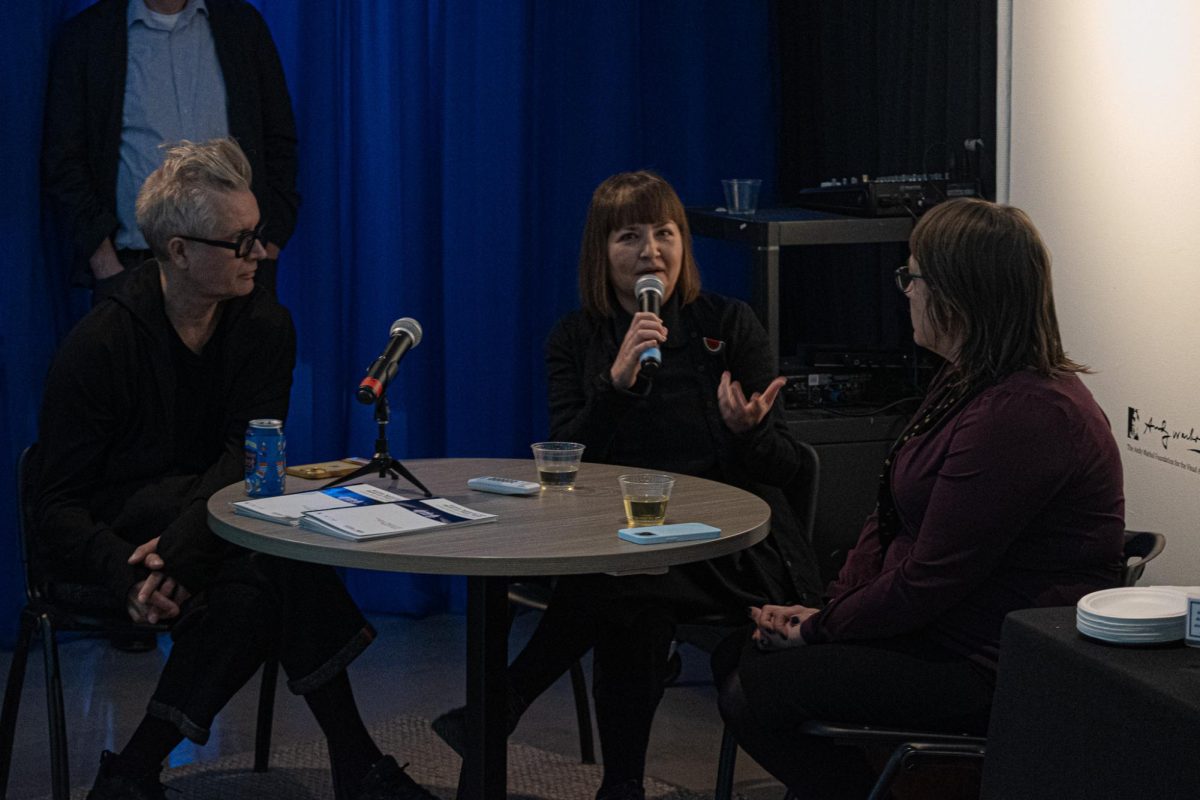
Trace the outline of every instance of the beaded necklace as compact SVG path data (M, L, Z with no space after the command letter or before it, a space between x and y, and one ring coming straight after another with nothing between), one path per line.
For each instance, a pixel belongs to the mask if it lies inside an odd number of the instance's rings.
M978 392L982 387L971 388L953 381L942 387L936 400L927 405L928 411L912 420L892 445L883 462L878 484L876 514L882 553L886 552L900 531L901 525L891 488L891 470L898 453L910 439L928 431L945 419L966 400Z

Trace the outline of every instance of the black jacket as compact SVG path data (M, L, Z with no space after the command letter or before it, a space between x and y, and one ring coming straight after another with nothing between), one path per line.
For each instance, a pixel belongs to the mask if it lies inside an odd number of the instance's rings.
M747 396L766 387L777 374L765 331L746 303L703 292L696 301L682 307L674 296L661 311L670 336L663 346L663 375L671 374L673 403L657 402L655 383L640 376L629 392L615 388L607 376L632 317L621 310L601 320L579 310L561 319L546 342L551 438L586 444L584 460L695 474L752 491L768 502L772 510L771 535L763 544L718 561L728 562L720 571L732 583L744 575L775 588L768 595L773 602L804 600L815 605L820 588L811 548L782 492L796 476L801 464L796 443L783 416L781 400L757 428L735 435L722 421L717 404L717 388L724 370L741 383Z
M220 336L220 430L204 432L221 440L220 457L201 474L182 474L175 462L175 379L170 337L175 335L165 314L157 264L149 262L135 271L116 296L95 307L67 336L49 371L42 407L32 504L37 556L64 578L103 583L121 598L146 572L125 563L135 546L161 534L159 549L170 573L193 593L203 587L210 568L228 549L207 527L206 501L215 491L244 477L244 435L250 418L286 418L295 354L295 333L289 313L262 289L224 303L215 340Z
M102 0L66 22L52 52L43 129L42 173L44 189L65 217L73 244L76 279L91 283L86 261L117 228L116 184L125 94L128 35L125 18L129 0ZM300 198L296 190L297 142L291 102L279 57L267 26L258 11L241 0L206 0L216 53L225 79L229 133L244 150L253 171L252 188L266 224L265 239L283 247L294 230Z

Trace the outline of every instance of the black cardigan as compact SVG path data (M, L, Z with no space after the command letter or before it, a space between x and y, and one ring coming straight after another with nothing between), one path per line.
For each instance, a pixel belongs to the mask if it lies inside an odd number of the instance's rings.
M700 475L755 492L772 508L771 537L763 544L775 554L757 546L728 558L731 569L719 570L735 582L737 573L773 571L771 564L783 563L788 576L774 576L770 583L783 586L784 596L770 598L776 602L804 600L815 605L821 589L811 548L795 519L783 491L796 476L800 466L799 450L783 416L781 400L757 427L740 435L731 432L720 417L716 390L725 369L742 384L746 395L765 389L776 373L766 333L747 304L706 292L682 308L674 296L661 311L670 336L662 347L664 370L682 365L683 379L694 381L700 396L688 398L687 409L654 403L654 384L640 376L629 392L615 388L607 376L632 317L621 310L602 320L578 310L559 320L546 346L551 438L586 444L584 460L686 472L680 453L710 452L712 467ZM639 446L636 439L650 427L663 431L665 423L672 439Z
M201 589L213 564L229 549L207 528L206 501L215 491L244 477L244 433L250 418L286 418L295 354L295 333L289 313L259 287L245 297L224 301L219 322L220 364L221 430L206 433L223 441L221 456L201 474L182 474L175 462L175 377L170 343L174 333L165 314L157 264L150 262L135 271L118 295L99 304L69 333L52 364L43 398L32 505L38 557L63 577L103 583L121 598L146 570L125 563L136 545L162 534L158 549L170 574L193 592Z
M44 190L64 215L73 244L76 279L91 283L86 261L117 228L116 187L126 79L128 35L125 18L129 0L102 0L66 22L51 54L43 133L42 169ZM283 248L294 230L300 198L296 190L297 140L291 102L279 57L266 23L256 9L241 0L206 0L216 53L225 80L229 132L245 152L253 172L252 188L266 224L265 239Z

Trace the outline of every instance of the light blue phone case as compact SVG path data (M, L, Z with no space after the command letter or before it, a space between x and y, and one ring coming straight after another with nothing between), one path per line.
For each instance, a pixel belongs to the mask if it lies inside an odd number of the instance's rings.
M701 523L678 523L664 525L619 529L618 534L619 538L639 545L713 539L718 538L720 534L720 529Z

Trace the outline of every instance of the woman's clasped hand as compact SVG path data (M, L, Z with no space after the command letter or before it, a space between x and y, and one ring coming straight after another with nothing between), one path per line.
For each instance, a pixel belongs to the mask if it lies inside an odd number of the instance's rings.
M758 649L766 651L796 647L805 644L801 631L801 625L809 617L817 613L818 609L797 605L786 606L769 604L761 607L749 607L748 613L755 626L752 637Z

